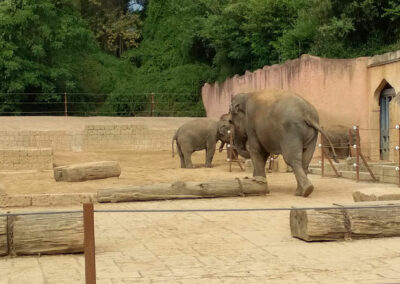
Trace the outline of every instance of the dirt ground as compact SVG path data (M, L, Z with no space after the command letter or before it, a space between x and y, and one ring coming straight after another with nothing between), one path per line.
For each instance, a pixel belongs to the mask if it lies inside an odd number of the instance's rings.
M63 193L77 193L96 192L104 188L143 185L158 183L173 182L178 180L185 181L200 181L250 176L251 173L241 171L237 164L232 164L232 172L228 171L229 165L226 161L226 152L216 153L213 162L213 168L204 168L205 155L204 151L194 153L192 157L196 169L180 169L179 157L172 158L170 151L115 151L111 152L54 152L54 165L65 165L86 162L108 160L118 161L122 170L121 176L117 178L111 178L81 182L55 182L52 170L34 171L17 171L13 172L7 171L0 172L0 181L4 185L6 193L11 194ZM351 186L346 185L346 189L337 187L341 179L321 178L315 175L309 175L314 184L317 192L321 190L329 192L324 198L332 197L332 193L337 197L341 195L347 195L350 202L352 190L365 187L391 187L395 185L350 182ZM267 178L271 189L292 194L296 186L296 182L293 173L268 173Z
M233 165L233 173L228 173L228 164L226 161L226 153L216 153L213 164L214 168L204 168L205 155L204 151L194 153L192 157L196 169L180 169L179 155L172 158L170 151L115 151L113 152L55 152L53 158L54 164L58 166L78 163L107 160L118 161L121 167L121 176L118 178L111 178L81 182L55 182L52 170L34 171L18 171L12 172L8 171L0 172L0 181L5 187L6 193L10 194L39 193L62 193L95 192L99 189L103 188L123 186L128 185L142 185L155 183L172 182L179 180L186 181L196 181L226 178L247 175L241 171L237 165Z

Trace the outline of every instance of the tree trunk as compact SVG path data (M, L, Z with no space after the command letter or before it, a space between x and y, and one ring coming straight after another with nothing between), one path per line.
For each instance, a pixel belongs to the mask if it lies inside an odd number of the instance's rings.
M348 204L336 204L339 209L321 210L291 210L290 215L290 226L292 236L307 241L340 240L347 239L356 239L385 237L400 236L400 207L382 207L390 205L400 206L400 202L391 202L384 201L380 202L368 202ZM383 208L368 208L346 209L340 209L344 206L347 207L378 206Z
M98 202L117 202L132 201L153 200L178 199L217 197L242 196L249 195L264 195L270 192L269 191L265 179L259 177L250 179L249 178L217 181L199 182L185 182L179 181L172 184L165 183L143 186L133 186L121 188L99 189L97 197Z
M121 173L121 169L118 162L112 161L103 161L99 162L92 162L72 165L66 166L54 167L54 177L56 181L78 182L88 180L101 179L111 177L119 177Z

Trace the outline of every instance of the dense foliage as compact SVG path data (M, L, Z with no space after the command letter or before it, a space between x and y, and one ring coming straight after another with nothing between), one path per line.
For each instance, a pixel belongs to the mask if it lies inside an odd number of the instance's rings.
M68 110L72 114L148 115L152 108L155 115L204 115L200 95L201 86L206 82L220 81L234 74L256 69L269 64L281 63L307 53L323 57L345 58L371 55L400 49L400 2L395 0L173 0L167 1L161 0L0 0L0 114L53 112L62 114L64 109L64 92L68 92ZM150 103L152 95L156 104Z

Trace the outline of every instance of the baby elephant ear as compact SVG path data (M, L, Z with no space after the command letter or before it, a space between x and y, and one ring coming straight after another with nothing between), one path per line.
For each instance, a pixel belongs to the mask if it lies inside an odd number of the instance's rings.
M230 113L235 114L237 114L238 113L240 109L240 105L237 103L233 104L230 106Z

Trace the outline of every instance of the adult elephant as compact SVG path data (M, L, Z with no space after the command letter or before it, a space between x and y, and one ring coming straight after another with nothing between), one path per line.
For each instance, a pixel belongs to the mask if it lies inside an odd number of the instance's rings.
M354 144L356 143L356 134L355 130L350 127L342 125L331 125L324 128L325 133L333 145L338 159L344 159L351 156L351 143ZM332 156L332 152L330 148L328 153L331 158ZM328 145L323 145L326 146Z
M319 131L329 141L324 132L319 125L319 117L315 108L308 102L296 94L288 91L274 89L261 92L253 93L238 94L232 99L230 109L231 117L230 122L234 127L234 143L239 153L249 151L254 168L253 175L258 176L265 177L265 167L266 161L270 154L282 154L286 163L292 167L297 181L297 187L295 195L307 197L313 192L314 187L307 176L308 167L313 155L315 148ZM336 161L336 154L332 147L335 161Z

